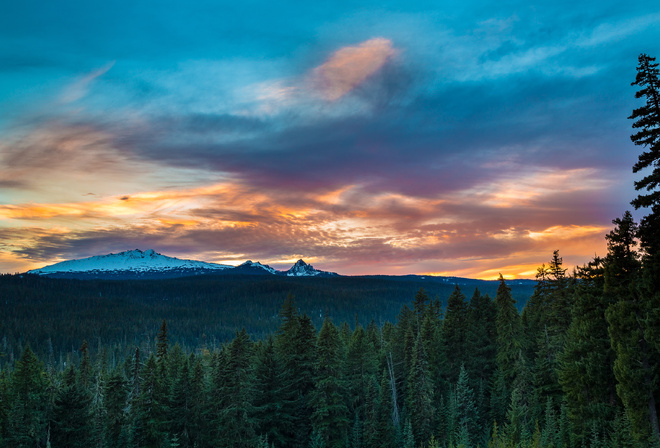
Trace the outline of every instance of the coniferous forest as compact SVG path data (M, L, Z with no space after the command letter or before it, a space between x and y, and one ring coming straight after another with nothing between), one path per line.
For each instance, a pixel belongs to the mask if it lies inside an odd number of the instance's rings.
M254 335L244 329L235 332L225 343L211 346L201 339L197 345L173 343L177 331L164 318L149 350L118 340L91 349L86 341L80 345L78 358L61 361L49 358L49 349L25 347L15 363L4 362L0 377L0 447L200 447L290 448L539 447L604 448L660 446L658 419L660 392L660 190L660 87L656 59L641 54L634 84L645 105L633 111L633 143L645 148L632 170L645 176L634 185L640 193L631 204L646 211L639 224L625 211L606 236L608 253L568 273L557 250L538 268L534 290L521 313L503 277L493 296L455 286L448 297L434 297L420 288L392 321L376 322L316 320L299 310L294 297L282 298L275 331Z

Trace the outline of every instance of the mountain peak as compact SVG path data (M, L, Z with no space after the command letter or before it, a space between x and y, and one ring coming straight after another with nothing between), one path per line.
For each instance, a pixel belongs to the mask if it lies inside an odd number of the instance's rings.
M290 276L336 276L336 273L322 271L315 269L312 265L308 264L303 260L299 259L289 270L285 272L285 275Z
M219 270L229 268L229 266L192 260L180 259L163 255L152 249L143 250L136 249L115 253L65 261L34 270L28 271L28 273L41 274L76 273L105 272L124 272L128 271L137 272L164 272L185 269L208 269Z

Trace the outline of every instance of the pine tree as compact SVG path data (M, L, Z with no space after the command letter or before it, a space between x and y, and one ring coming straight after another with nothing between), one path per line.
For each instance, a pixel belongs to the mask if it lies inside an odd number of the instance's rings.
M427 359L429 370L429 379L433 385L433 401L435 402L448 388L445 378L447 377L445 353L443 349L444 345L442 341L442 336L441 332L442 326L441 314L438 301L434 300L431 305L427 307L422 322L420 333L421 340Z
M435 420L435 410L433 406L433 386L430 380L430 373L423 344L421 339L421 335L418 335L414 348L407 384L408 389L405 402L410 420L415 441L419 443L426 444L430 438L432 433L432 427Z
M441 446L454 446L455 444L456 435L459 431L457 403L456 396L456 392L455 388L450 388L445 395L441 396L437 404L438 424L436 433L438 436L438 441Z
M610 447L623 448L641 448L641 444L634 439L631 422L625 412L621 412L617 416L614 421L612 426L612 430L609 437Z
M410 419L406 419L406 422L404 426L403 435L403 448L415 448L415 442L414 433Z
M283 439L286 447L303 448L307 446L312 429L311 420L312 411L309 404L309 395L314 387L313 375L316 356L316 332L310 318L305 315L299 315L295 307L293 297L289 296L285 301L280 312L281 324L276 335L274 345L275 353L282 370L280 385L281 398L280 409L282 421L292 423L287 426L281 427Z
M345 366L346 380L349 392L349 409L352 413L356 413L362 421L363 418L365 401L366 398L364 393L371 382L376 373L378 365L375 355L375 347L371 344L363 327L358 325L352 335L347 349Z
M97 371L93 382L91 386L90 394L91 400L91 434L92 446L96 448L103 448L104 444L104 427L107 417L107 413L105 401L105 392L106 372L102 366Z
M456 383L460 372L461 365L467 357L468 307L465 296L461 291L457 284L454 290L448 299L444 322L442 328L442 337L444 344L445 357L447 364L447 381L450 383Z
M49 410L49 403L47 390L48 386L43 366L29 346L25 347L20 359L15 363L15 369L12 376L10 393L12 398L8 418L8 433L7 442L10 447L36 447L43 446L46 436L47 415Z
M379 400L380 390L379 384L376 380L375 376L372 376L370 381L367 385L365 396L364 418L363 427L363 444L364 448L378 448L382 446L379 436L379 413L378 413L380 404Z
M346 387L342 372L341 339L338 329L327 317L318 335L317 344L317 361L314 379L315 389L310 393L309 402L313 409L312 420L314 428L321 434L327 447L343 448L347 437L349 423L346 402Z
M532 430L532 422L530 411L534 404L532 377L531 371L527 366L522 352L520 352L516 365L517 374L512 386L511 399L509 408L507 415L506 433L508 437L516 443L523 441L527 441L531 438Z
M498 369L502 372L503 380L506 384L511 384L516 375L516 366L522 346L521 341L522 336L521 331L521 323L520 316L515 306L515 301L511 295L511 288L507 286L501 274L500 275L499 281L500 281L495 300L497 309L496 320L496 329L497 333L496 340L496 361Z
M216 426L219 430L215 445L221 447L252 448L257 438L255 430L256 424L254 417L255 411L253 405L254 392L253 385L253 373L252 364L253 346L246 331L242 329L236 336L226 349L225 364L217 367L222 369L222 382L220 386L220 392L222 396L218 417L216 421Z
M632 127L640 130L631 136L633 143L646 149L639 157L638 161L633 167L633 173L652 167L652 171L635 183L635 190L648 192L639 195L631 203L637 209L643 207L650 208L650 213L641 219L638 233L641 241L641 246L644 251L642 277L640 288L640 303L647 313L644 338L653 344L652 369L657 369L660 350L660 233L660 140L660 83L658 65L653 58L645 54L640 54L636 79L632 84L641 88L636 94L636 98L645 98L647 104L634 110L629 118L635 120ZM660 397L656 395L653 400L657 403L654 410L650 403L648 412L653 436L656 442L660 443L660 428L658 424L658 408Z
M651 213L643 219L640 225L640 235L642 246L648 255L651 266L646 266L653 273L648 277L654 279L653 284L657 287L660 283L660 235L658 231L660 222L660 161L660 83L658 65L654 58L642 53L638 60L636 80L632 84L642 88L635 94L636 98L644 98L647 104L634 110L629 119L635 120L632 128L640 130L631 136L633 143L646 149L639 157L638 161L633 167L634 174L648 168L652 168L651 172L635 183L635 190L649 192L644 194L640 193L631 203L637 210L641 207L651 207Z
M573 319L566 336L564 351L559 356L559 365L558 378L564 392L574 434L574 440L578 446L590 436L591 427L595 426L606 428L614 417L617 410L616 389L616 381L613 370L615 354L611 346L605 313L611 302L610 298L603 293L604 283L604 274L603 260L597 258L586 266L579 268L577 276L580 280L576 288L573 311ZM557 401L559 397L546 397L551 398Z
M482 381L489 381L493 375L496 365L495 359L496 355L496 340L497 330L495 325L497 312L496 304L490 298L487 294L483 296L476 287L474 293L470 301L468 309L468 318L467 351L469 355L465 360L465 367L472 381L473 388Z
M192 353L188 364L193 366L192 368L190 388L191 402L189 432L190 445L194 447L200 447L204 445L205 435L210 432L208 428L209 423L205 411L207 409L207 388L205 372L201 357L196 357Z
M257 425L257 433L262 435L277 446L285 446L285 440L283 434L283 429L292 426L293 417L280 411L284 400L283 391L281 385L283 373L281 362L276 355L273 337L264 341L257 349L255 369L255 397L254 401L255 417Z
M540 444L543 447L560 447L559 429L557 419L557 418L552 399L548 397L546 404L543 429L541 433Z
M157 347L156 353L157 361L162 362L164 361L167 355L168 349L168 342L167 331L168 333L167 323L164 318L159 329L157 336Z
M80 350L82 357L80 365L79 374L79 381L85 389L89 389L92 380L93 374L91 362L89 355L89 348L88 344L86 340L84 340L81 346Z
M639 263L634 247L635 226L629 213L625 213L621 220L613 220L617 227L607 235L608 245L608 255L605 262L605 277L604 290L606 298L612 302L607 310L608 329L613 349L616 355L614 366L614 373L618 382L616 389L626 409L637 440L645 442L650 435L658 439L658 401L660 397L657 378L660 355L652 337L655 327L649 317L657 307L654 303L653 294L634 286L639 284Z
M111 374L105 386L105 401L106 417L104 431L104 437L107 448L121 448L127 446L128 442L128 433L126 429L127 418L126 411L128 396L128 384L123 374L119 369L115 369Z
M92 445L91 434L91 416L91 396L83 386L82 379L76 379L76 373L73 367L69 367L65 373L64 383L57 392L53 406L51 428L51 444L56 447L87 448Z
M475 400L474 390L470 387L468 374L464 366L461 366L459 377L456 387L456 411L458 419L458 434L456 438L458 444L466 447L475 446L481 441L480 426L480 420L478 411Z
M390 378L385 368L381 377L378 400L376 430L375 440L379 442L376 446L380 448L394 448L396 441L396 434L398 429L395 425L393 416L395 412L392 396Z
M190 370L188 360L183 354L179 346L175 345L170 355L170 374L172 379L169 392L167 425L169 434L176 439L178 444L183 448L191 447L190 434L190 428L192 420L192 408L193 410Z
M156 359L153 354L148 359L140 373L141 379L139 390L139 395L133 398L131 405L129 437L131 446L139 447L144 446L148 447L161 445L165 442L166 436L163 425L165 419L162 410L161 401L163 397L159 394L160 388L158 370Z

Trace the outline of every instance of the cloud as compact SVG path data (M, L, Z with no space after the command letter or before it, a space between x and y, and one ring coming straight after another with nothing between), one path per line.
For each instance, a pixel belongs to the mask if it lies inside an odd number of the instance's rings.
M334 53L321 65L313 70L312 83L325 99L329 101L336 101L358 86L368 78L382 68L384 64L396 54L391 41L384 38L373 38L355 46L349 46L341 48Z
M316 191L263 190L239 181L181 190L143 192L126 197L120 196L84 203L62 204L25 204L0 207L0 224L14 229L12 253L44 264L57 260L123 250L131 247L152 248L170 254L190 257L192 253L204 260L231 263L250 258L282 267L285 260L308 258L327 269L348 273L402 273L417 269L426 272L443 272L451 266L465 274L486 276L487 267L512 257L529 258L568 245L575 261L586 262L601 239L605 229L592 218L575 219L584 205L565 203L563 210L546 204L557 195L565 200L585 190L570 184L563 190L558 187L551 191L537 184L538 193L523 202L503 208L491 203L485 195L498 196L493 185L476 201L465 200L471 195L461 192L434 198L371 191L360 185L345 185L334 190Z
M61 95L60 100L64 103L72 103L77 101L87 95L92 83L98 78L106 73L114 66L116 61L111 61L102 67L91 72L67 87Z

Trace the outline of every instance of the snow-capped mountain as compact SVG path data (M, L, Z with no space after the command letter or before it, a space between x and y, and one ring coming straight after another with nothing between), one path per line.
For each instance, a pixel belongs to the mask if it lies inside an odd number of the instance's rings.
M279 271L267 265L249 260L236 267L231 266L192 260L180 259L160 254L151 249L144 251L136 249L118 253L65 261L38 269L28 271L29 274L36 274L52 277L90 279L88 278L103 279L168 278L207 274L256 275L274 275L304 277L318 277L339 276L335 273L317 270L300 259L287 271Z
M123 278L135 276L140 277L166 276L171 277L204 273L211 271L216 272L230 268L231 266L192 260L180 259L160 254L151 249L144 251L137 249L118 253L65 261L30 271L27 273L61 277L77 277L83 274L87 277L106 278L119 277Z
M298 277L305 276L339 276L336 273L317 270L313 266L306 263L300 258L289 270L285 272L285 275L290 276L294 276Z
M231 273L246 274L273 274L278 275L282 273L269 266L249 260L237 266L231 270Z

